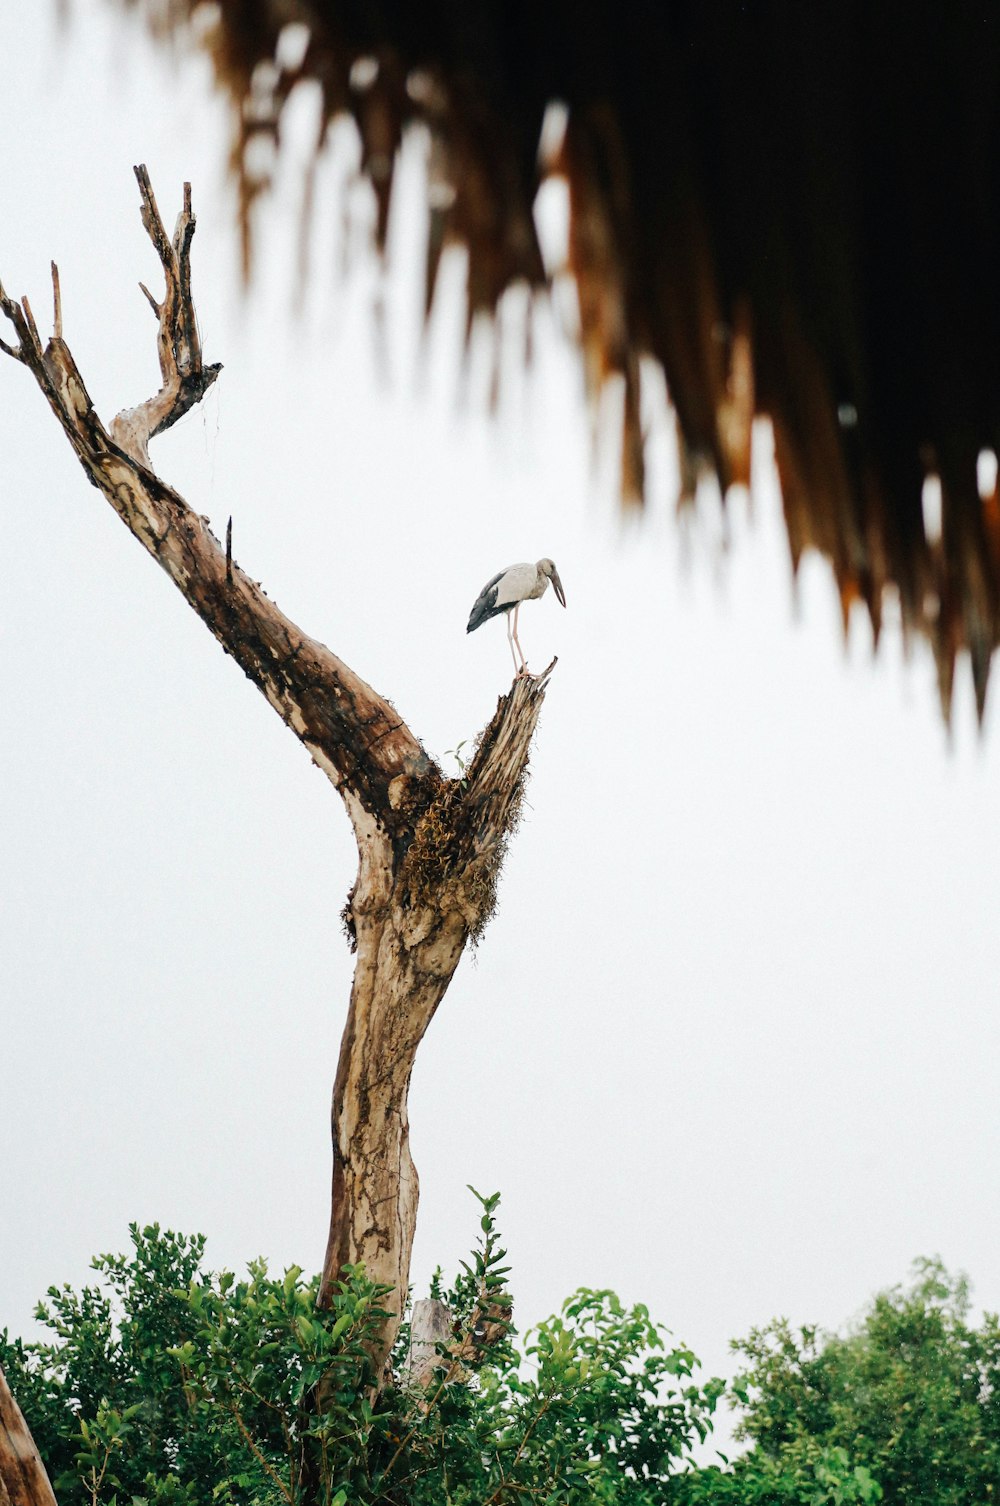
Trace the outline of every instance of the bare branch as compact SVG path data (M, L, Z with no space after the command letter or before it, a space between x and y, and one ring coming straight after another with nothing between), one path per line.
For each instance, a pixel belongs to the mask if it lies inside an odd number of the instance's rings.
M174 424L198 402L220 374L221 365L204 366L191 291L190 248L197 222L191 208L191 185L184 184L184 203L172 241L168 237L154 197L146 167L142 164L134 169L140 190L142 222L160 259L165 281L165 295L161 305L141 282L140 286L158 319L158 352L163 386L158 394L133 409L123 410L112 422L111 433L116 442L143 465L149 466L148 441Z
M53 322L53 338L59 340L63 338L62 308L58 267L53 260L51 266L54 311Z
M41 353L42 347L36 324L27 295L22 300L22 307L28 336L31 344L37 352Z
M68 345L59 334L63 323L57 271L52 268L57 336L43 349L27 298L19 305L2 294L0 307L14 325L20 346L4 348L29 367L91 479L142 544L164 568L228 653L232 654L343 794L355 825L359 806L391 831L404 829L408 817L394 811L388 786L400 776L420 780L434 772L434 765L392 707L323 645L306 636L232 560L208 526L175 491L157 478L149 460L148 441L196 404L219 375L221 365L204 366L190 286L190 247L196 224L188 185L173 241L166 235L144 166L136 169L142 201L142 219L163 265L166 288L159 314L158 344L163 387L152 399L118 415L108 431L98 416Z
M17 321L14 313L18 308L17 304L8 297L1 281L0 284L0 310L16 327ZM13 346L0 338L0 347L7 355L16 360L24 362L24 356L20 344Z
M146 298L156 317L159 318L161 311L161 306L155 299L146 286L140 281L139 285L140 289Z

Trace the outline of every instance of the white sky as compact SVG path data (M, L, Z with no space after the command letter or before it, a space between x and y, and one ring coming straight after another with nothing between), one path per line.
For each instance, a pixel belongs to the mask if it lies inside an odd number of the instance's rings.
M522 614L522 641L536 668L560 654L536 743L528 816L511 849L498 913L474 961L464 960L417 1059L409 1117L422 1194L413 1276L418 1294L436 1261L452 1270L476 1234L468 1183L500 1189L521 1327L549 1313L579 1283L642 1300L715 1371L728 1369L727 1340L776 1315L837 1325L926 1252L968 1271L983 1305L1000 1307L997 1095L1000 803L995 703L979 742L963 665L950 749L922 648L906 664L893 631L873 664L863 623L845 655L826 567L806 566L795 611L776 493L762 453L752 529L738 499L732 551L721 561L709 505L685 548L671 517L668 456L654 466L654 502L643 528L623 528L592 455L576 357L543 316L527 382L511 359L499 418L487 416L488 350L478 342L465 397L458 368L460 266L452 265L423 366L416 361L419 153L396 215L385 343L372 316L379 278L363 257L345 282L335 270L333 211L317 227L312 296L301 322L290 317L296 195L290 173L249 303L238 296L233 205L224 180L225 116L200 61L174 68L135 28L81 0L71 29L57 37L48 5L21 8L10 32L0 100L0 277L49 327L49 257L61 266L66 334L104 420L155 386L154 326L136 283L158 284L130 165L145 160L168 224L189 177L199 218L193 274L207 357L227 367L204 406L154 446L154 463L220 531L233 513L235 554L291 615L390 697L438 757L483 727L511 673L502 622L465 636L467 610L486 577L515 559L554 556L569 595L565 614L550 594ZM0 362L0 657L4 670L0 779L0 974L3 990L0 1323L22 1332L48 1283L83 1280L93 1252L124 1247L130 1218L207 1232L211 1262L239 1266L256 1254L317 1267L328 1218L328 1102L352 970L337 918L356 868L350 827L334 791L90 486L26 371Z

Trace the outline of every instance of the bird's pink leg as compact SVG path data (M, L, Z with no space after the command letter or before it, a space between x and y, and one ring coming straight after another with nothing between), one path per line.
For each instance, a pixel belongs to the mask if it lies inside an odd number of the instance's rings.
M527 662L525 657L517 635L518 618L520 601L514 609L513 636L513 640L517 647L517 650L520 655L521 663L518 669L518 677L531 677L531 673L528 669Z
M511 614L509 610L506 614L507 634L508 642L514 662L515 672L519 676L521 672L515 652L511 634Z

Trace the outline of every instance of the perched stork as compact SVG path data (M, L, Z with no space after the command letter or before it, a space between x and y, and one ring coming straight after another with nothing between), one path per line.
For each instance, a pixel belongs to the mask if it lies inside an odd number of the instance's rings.
M546 591L550 578L559 603L565 608L566 598L558 572L552 559L544 558L535 563L519 563L507 568L489 580L473 605L467 627L469 634L493 616L503 613L507 616L507 635L518 677L530 674L517 634L518 614L521 602L541 597Z

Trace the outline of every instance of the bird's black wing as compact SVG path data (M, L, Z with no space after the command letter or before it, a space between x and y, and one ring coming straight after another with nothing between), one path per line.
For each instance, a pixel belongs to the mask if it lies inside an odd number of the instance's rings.
M496 603L499 583L506 571L501 571L487 582L474 604L472 609L467 627L467 633L471 632L495 615L502 611L509 610L508 606L497 607Z

